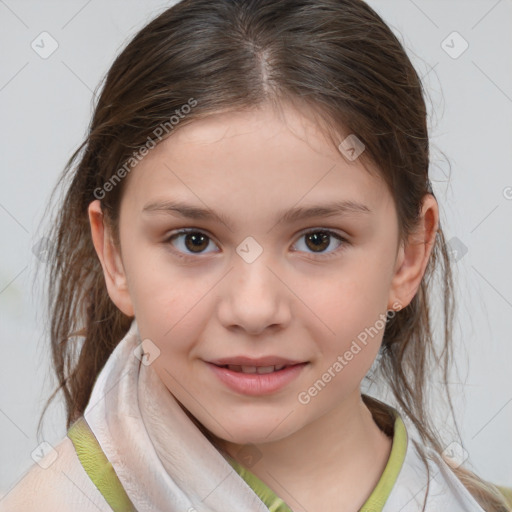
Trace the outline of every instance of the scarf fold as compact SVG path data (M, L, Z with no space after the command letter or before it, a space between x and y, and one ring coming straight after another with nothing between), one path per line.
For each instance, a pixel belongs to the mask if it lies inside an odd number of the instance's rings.
M145 365L135 354L141 341L135 318L126 335L115 348L97 378L88 404L84 412L84 417L114 469L130 500L139 512L169 511L192 512L223 512L230 510L241 512L268 512L267 508L254 492L189 418L149 364Z

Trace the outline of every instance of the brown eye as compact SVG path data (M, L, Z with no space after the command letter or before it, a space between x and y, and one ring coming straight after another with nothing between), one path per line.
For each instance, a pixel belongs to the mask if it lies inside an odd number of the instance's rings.
M211 240L205 233L197 230L181 230L170 236L166 241L166 243L171 243L177 250L185 255L192 253L199 254L203 253L208 246ZM173 244L174 240L178 240L178 244Z
M303 250L310 253L317 254L321 257L327 257L334 255L349 242L343 237L335 232L328 230L316 229L318 230L311 230L302 234L300 239L304 239L306 249L300 248L297 250ZM333 250L325 251L332 245L333 239L338 243L333 248Z
M194 252L200 252L208 246L208 242L204 242L208 239L204 234L200 233L187 233L184 240L186 248Z
M303 233L300 238L305 240L304 248L294 249L311 254L315 257L323 258L327 257L334 256L350 242L334 231L323 229L316 229ZM206 251L212 240L206 233L196 229L189 228L177 231L169 236L165 241L166 244L170 243L176 250L173 251L180 257L185 258L195 254L198 255L216 251ZM327 250L330 246L332 250ZM297 241L296 245L300 245ZM333 240L335 244L333 247Z
M330 235L325 232L313 232L306 235L306 243L308 247L314 250L320 252L326 249L329 245L330 239Z

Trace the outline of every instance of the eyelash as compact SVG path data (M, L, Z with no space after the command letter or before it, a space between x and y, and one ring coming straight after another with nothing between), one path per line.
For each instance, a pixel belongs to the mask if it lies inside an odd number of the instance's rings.
M312 255L312 259L325 259L336 255L346 247L346 245L350 245L350 243L347 239L336 232L328 229L319 228L315 228L304 231L300 234L299 239L307 235L315 233L323 233L335 238L342 244L339 247L332 251L327 253L308 253ZM191 233L205 235L209 240L213 241L213 239L205 232L199 229L193 228L183 228L185 229L178 230L172 233L164 240L164 244L170 244L174 238ZM180 258L188 260L197 260L197 257L192 255L194 253L185 254L179 251L172 249L173 252ZM196 253L198 257L202 253Z

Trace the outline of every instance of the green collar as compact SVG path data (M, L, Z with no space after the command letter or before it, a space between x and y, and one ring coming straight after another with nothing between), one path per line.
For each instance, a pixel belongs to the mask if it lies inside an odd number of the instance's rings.
M112 465L108 460L92 431L82 415L68 430L67 435L71 440L74 446L78 457L83 467L94 484L101 493L114 512L136 512L136 509L130 500L117 476Z
M81 463L91 480L101 493L114 512L132 512L137 511L127 495L112 466L82 415L69 429L67 435L71 440ZM389 459L381 477L375 488L359 512L381 512L384 505L395 483L404 461L407 445L407 434L405 426L398 412L393 409L395 417L393 442ZM292 512L287 504L280 498L263 482L259 478L228 455L224 455L226 459L258 496L271 512Z
M371 494L361 508L359 512L381 512L388 498L400 472L404 461L407 447L407 432L404 424L398 412L392 407L392 411L395 417L393 441L389 459L379 481ZM262 481L250 471L240 464L231 456L224 454L225 458L259 497L271 512L292 512L290 507L279 497Z

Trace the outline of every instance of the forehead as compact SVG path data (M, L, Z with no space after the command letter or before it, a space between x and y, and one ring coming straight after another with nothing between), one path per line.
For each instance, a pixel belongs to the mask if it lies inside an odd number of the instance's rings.
M194 121L180 128L148 153L130 173L123 200L133 210L141 211L147 201L168 198L188 199L216 210L230 210L231 214L281 210L285 206L293 206L299 203L318 203L331 200L346 199L364 203L374 210L384 207L391 199L381 178L368 172L359 159L348 161L330 142L309 113L285 105L278 111L268 104L257 109L222 113Z

